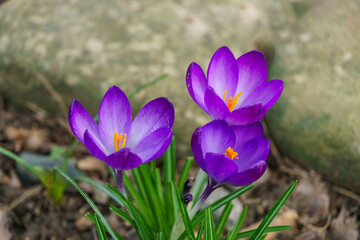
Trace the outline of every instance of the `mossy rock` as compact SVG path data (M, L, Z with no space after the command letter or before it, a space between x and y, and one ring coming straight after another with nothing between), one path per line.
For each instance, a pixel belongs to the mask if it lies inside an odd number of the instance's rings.
M360 192L360 70L359 66L360 58L360 5L358 1L321 1L312 4L308 1L297 1L297 3L286 1L271 1L269 15L276 53L270 75L271 78L281 78L285 84L284 91L278 102L268 114L266 119L272 134L282 152L305 166L312 168L324 175L330 181L356 191Z

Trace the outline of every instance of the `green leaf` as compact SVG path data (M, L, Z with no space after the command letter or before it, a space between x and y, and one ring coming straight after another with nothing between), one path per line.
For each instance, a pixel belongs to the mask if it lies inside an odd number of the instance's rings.
M194 205L196 203L200 196L203 190L203 188L208 178L208 176L203 170L199 169L199 170L196 177L195 181L192 187L191 186L190 195L191 193L193 197L193 201L191 206L188 207L190 207Z
M53 159L57 159L63 157L65 155L66 151L63 147L56 145L54 145L51 149L49 156L49 158L55 160Z
M99 240L106 240L108 239L104 230L102 224L100 224L100 221L96 214L97 213L94 213L96 228L98 234Z
M186 158L186 161L182 170L180 176L178 183L178 187L180 192L184 191L183 190L184 185L187 179L188 179L188 175L192 165L194 161L194 158L192 157L188 157L190 158Z
M215 230L211 207L209 207L205 209L205 222L204 239L207 240L211 240L215 239Z
M230 215L231 211L233 207L232 201L229 201L225 206L224 210L222 212L220 217L217 222L216 227L215 236L216 234L216 239L220 239L223 234L224 229Z
M103 216L100 211L94 203L89 197L75 181L67 174L60 169L61 168L56 167L56 170L67 180L73 185L88 203L90 206L98 216L101 221L102 222L109 233L113 238L113 239L117 240L119 239L113 230L107 222L105 218Z
M94 223L95 223L95 217L94 215L90 213L86 213L85 216ZM122 239L120 240L125 239L123 238L116 232L114 232L118 239ZM103 223L100 221L100 225L101 224L103 229L107 232L108 232L108 229L104 227Z
M132 218L136 224L138 231L140 235L143 239L150 239L153 237L151 232L147 225L145 223L143 216L129 200L124 196L116 189L109 184L107 184L107 188L118 198L119 198L129 212Z
M86 177L80 176L76 178L77 181L81 181L86 182L92 185L103 192L107 195L117 203L121 206L123 206L123 204L119 199L115 197L115 195L104 186L100 183L92 179Z
M109 209L113 212L115 213L123 219L129 223L134 227L136 227L136 224L130 216L126 213L120 209L112 205L110 205Z
M297 183L297 181L295 181L282 195L271 209L267 215L265 217L256 230L253 236L251 236L250 240L257 240L261 238L261 237L265 232L265 231L272 221L276 216L282 207L288 199L293 191Z
M253 188L253 185L249 184L251 185L249 185L239 188L231 193L213 203L208 207L211 207L213 211L215 211L224 205L246 192ZM205 214L204 215L205 210L202 210L192 219L191 224L192 222L192 227L195 228L201 221L204 218ZM185 233L183 233L179 238L180 240L185 239Z
M171 182L171 187L176 190L174 190L175 195L174 198L176 200L176 204L179 206L180 210L184 225L185 225L185 231L187 235L190 240L195 240L195 236L193 230L188 213L186 208L185 205L182 200L179 192L174 182Z
M204 228L204 221L202 221L199 227L198 234L196 240L201 240L202 235Z
M245 218L247 211L247 205L242 212L233 230L232 230L230 235L228 239L231 240L237 239L236 238L236 236L240 229Z
M155 240L164 240L165 239L164 234L163 232L158 232L156 233L155 234Z
M288 230L292 228L292 226L275 226L273 227L268 227L265 231L264 233L267 233L281 231ZM251 230L244 232L239 233L236 235L236 239L245 238L250 237L255 233L256 229L252 230Z

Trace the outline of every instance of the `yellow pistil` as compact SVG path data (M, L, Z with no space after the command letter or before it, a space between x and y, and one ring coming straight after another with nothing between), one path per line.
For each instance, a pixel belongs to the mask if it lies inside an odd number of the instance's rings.
M118 134L118 133L117 131L114 135L114 146L116 151L117 151L122 148L124 148L126 143L127 135L128 134L124 133L124 137L122 133ZM121 147L120 149L120 146L121 140L123 140Z
M242 93L242 91L241 91L234 97L236 98L231 97L231 96L229 97L227 105L230 111L232 111L237 103L238 100ZM225 102L226 95L227 93L227 89L224 93L223 100Z
M231 147L228 147L224 154L230 158L232 161L235 157L235 159L238 159L238 153L234 151Z

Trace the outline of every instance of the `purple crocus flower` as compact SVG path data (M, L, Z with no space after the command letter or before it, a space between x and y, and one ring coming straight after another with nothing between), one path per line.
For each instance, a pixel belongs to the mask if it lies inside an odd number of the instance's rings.
M191 147L196 161L202 170L208 174L209 178L207 187L200 198L195 209L199 207L214 190L225 183L235 186L245 186L257 180L262 176L266 169L266 162L270 149L270 144L269 140L263 138L264 133L261 123L257 122L243 126L230 126L221 120L215 120L202 127L197 128L192 136Z
M267 68L266 61L261 51L252 51L245 54L236 59L230 50L225 46L218 49L213 56L209 65L206 77L201 67L195 63L191 63L187 71L186 82L190 95L197 104L207 113L211 116L213 120L217 119L226 121L230 125L244 125L258 121L264 117L268 109L272 107L281 95L283 88L283 82L279 80L266 81L267 77Z
M169 146L172 138L172 132L171 128L174 121L174 109L172 103L165 98L159 98L150 102L143 107L133 121L130 103L124 92L115 85L108 90L103 99L99 111L99 126L85 109L78 101L74 99L69 110L69 122L71 129L76 136L88 149L91 154L116 170L122 176L123 171L135 168L141 164L149 162L161 156ZM120 180L122 184L122 178Z

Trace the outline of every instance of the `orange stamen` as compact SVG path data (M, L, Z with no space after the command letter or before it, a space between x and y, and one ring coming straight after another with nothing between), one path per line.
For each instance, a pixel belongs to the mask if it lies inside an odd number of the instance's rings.
M224 154L230 158L232 161L235 157L235 159L238 159L238 153L234 151L231 147L228 147Z
M120 148L120 144L122 139L124 138L123 142L122 143L121 148L124 148L125 146L126 141L127 137L126 133L125 132L124 137L122 133L120 133L120 136L117 131L114 135L114 146L116 151L118 151Z
M230 111L232 111L236 105L238 100L242 93L242 91L241 91L234 97L236 98L231 97L231 96L229 97L227 105ZM227 90L225 90L223 98L224 103L225 102L226 94L227 94Z

